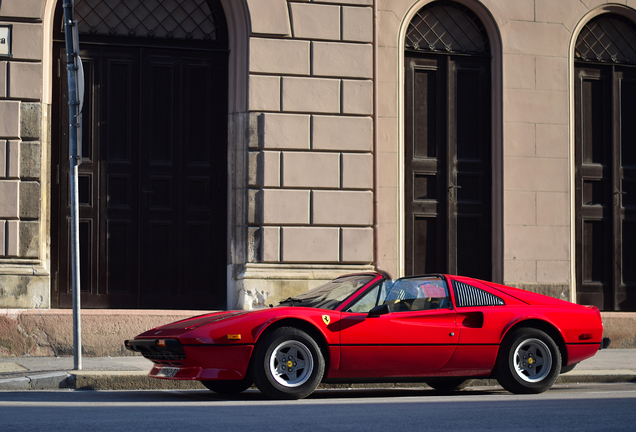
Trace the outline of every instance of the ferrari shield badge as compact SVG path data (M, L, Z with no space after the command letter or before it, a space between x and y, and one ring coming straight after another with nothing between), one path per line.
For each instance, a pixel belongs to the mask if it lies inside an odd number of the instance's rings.
M330 321L330 316L328 315L322 315L322 318L325 324L328 325L329 325Z

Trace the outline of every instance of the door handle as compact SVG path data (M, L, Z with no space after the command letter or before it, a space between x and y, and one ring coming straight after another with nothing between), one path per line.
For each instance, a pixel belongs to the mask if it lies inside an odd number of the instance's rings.
M449 187L448 188L448 198L451 203L454 199L456 200L457 189L461 189L461 186L457 185L455 185L451 183Z
M620 195L624 195L628 194L624 191L620 191L617 189L616 189L613 194L614 196L614 205L616 206L620 205L621 200L619 198Z

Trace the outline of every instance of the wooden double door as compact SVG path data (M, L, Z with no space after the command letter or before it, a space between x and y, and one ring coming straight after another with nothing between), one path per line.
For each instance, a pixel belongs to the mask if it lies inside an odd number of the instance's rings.
M82 163L79 168L79 228L82 307L112 308L214 309L226 307L227 223L226 219L227 183L227 52L144 47L82 44L81 54L85 72L85 96L82 117ZM69 162L68 157L68 119L64 44L55 44L55 52L59 59L55 100L60 102L54 109L52 213L54 292L59 307L71 307Z
M491 156L491 112L490 57L406 52L405 57L405 223L405 270L407 275L445 272L486 279L492 279Z
M603 310L636 311L636 67L604 64L575 63L575 190L577 303L594 305Z

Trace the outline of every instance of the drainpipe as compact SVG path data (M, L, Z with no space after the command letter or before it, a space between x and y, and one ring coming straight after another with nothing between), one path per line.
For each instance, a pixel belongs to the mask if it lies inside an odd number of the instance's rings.
M379 200L378 196L379 190L379 169L378 165L379 157L378 153L379 141L379 131L378 125L379 121L378 106L379 81L378 66L378 0L374 0L373 5L373 171L373 262L377 271L378 267L379 255L378 249L379 237L378 231L379 221Z

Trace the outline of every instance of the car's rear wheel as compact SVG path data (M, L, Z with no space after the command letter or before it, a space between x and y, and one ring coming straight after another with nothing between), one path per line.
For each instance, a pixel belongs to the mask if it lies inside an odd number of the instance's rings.
M235 394L240 393L248 389L253 383L253 382L250 378L246 378L241 380L206 380L201 382L205 387L214 392L222 394Z
M430 378L425 381L427 385L431 387L436 390L443 392L449 392L464 389L472 383L472 379L456 378Z
M301 330L289 327L282 327L267 335L256 345L251 366L251 374L256 385L262 393L270 397L280 399L301 399L312 393L321 381L324 373L325 363L320 348L313 338Z
M532 328L518 328L505 337L500 349L496 364L495 374L500 384L507 390L513 393L527 394L532 393L541 393L552 387L561 370L561 354L554 340L547 334L540 330Z

